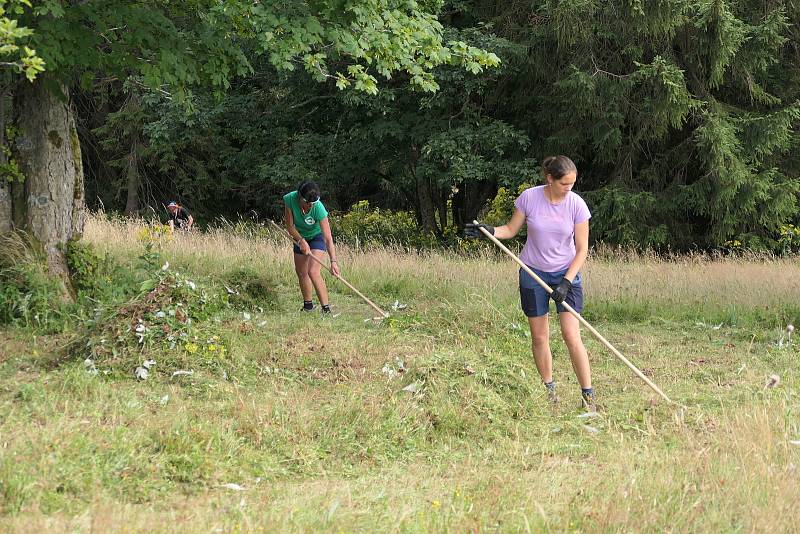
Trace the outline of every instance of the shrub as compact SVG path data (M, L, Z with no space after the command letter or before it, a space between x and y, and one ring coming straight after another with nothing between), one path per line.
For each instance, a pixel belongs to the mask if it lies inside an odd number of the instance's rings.
M528 183L521 183L515 193L514 190L504 187L500 187L496 195L489 204L487 213L483 218L483 222L494 225L504 225L511 217L514 210L514 202L521 193L532 186ZM526 231L524 226L522 232Z
M333 213L330 218L333 232L337 238L351 245L357 246L367 244L399 245L414 248L434 247L438 242L434 234L422 232L413 213L409 211L401 211L383 210L379 208L370 208L368 200L362 200L353 205L349 211L342 215Z
M792 224L780 226L780 236L777 243L779 254L786 255L800 252L800 228Z
M136 273L132 270L121 266L108 254L99 255L92 244L82 241L70 240L64 249L72 283L76 291L78 305L87 307L99 303L106 306L121 302L135 294L138 289L140 281L136 277Z
M71 280L74 288L79 292L97 293L105 275L110 269L110 261L107 255L101 256L97 254L92 245L73 239L68 242L64 249Z

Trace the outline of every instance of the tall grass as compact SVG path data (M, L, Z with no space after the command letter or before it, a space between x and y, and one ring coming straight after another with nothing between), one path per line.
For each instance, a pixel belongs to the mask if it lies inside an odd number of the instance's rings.
M660 316L664 319L688 319L729 324L741 324L763 321L771 328L800 319L800 263L795 257L779 258L769 255L750 255L714 256L698 253L664 258L654 254L601 247L589 255L584 273L589 316L607 319L643 319ZM476 249L472 256L437 251L419 252L406 249L378 246L354 250L344 245L337 245L343 276L354 284L368 287L386 300L415 297L425 291L436 293L442 302L454 300L482 301L487 298L511 312L517 299L516 265L505 256L496 254L490 249ZM175 264L203 272L220 272L233 266L249 266L270 273L287 284L293 284L290 245L284 236L266 231L263 238L238 235L218 228L208 233L180 233L165 251L166 257ZM120 257L130 256L138 247L135 235L145 222L129 219L108 220L93 216L87 223L85 238L99 248Z

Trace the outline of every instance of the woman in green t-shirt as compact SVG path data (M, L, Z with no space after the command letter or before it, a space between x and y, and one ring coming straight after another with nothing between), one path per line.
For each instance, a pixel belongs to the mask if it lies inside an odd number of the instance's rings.
M326 284L321 274L321 264L312 260L309 255L313 254L317 259L321 260L326 250L330 259L330 268L335 277L340 275L327 212L320 199L320 188L315 182L307 181L301 183L296 190L284 195L284 222L288 231L295 241L294 249L294 262L304 303L300 311L309 312L313 310L312 287L316 291L323 313L331 313Z

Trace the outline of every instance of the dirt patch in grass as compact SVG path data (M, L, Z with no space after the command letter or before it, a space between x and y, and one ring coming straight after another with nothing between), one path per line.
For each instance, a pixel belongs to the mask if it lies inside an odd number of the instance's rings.
M14 358L22 358L22 369L35 366L47 369L51 368L65 356L63 348L68 339L68 335L60 335L34 336L34 334L25 331L0 329L0 364Z
M14 357L29 353L32 345L32 340L25 341L17 334L13 334L5 330L0 330L0 363L4 362L12 357Z

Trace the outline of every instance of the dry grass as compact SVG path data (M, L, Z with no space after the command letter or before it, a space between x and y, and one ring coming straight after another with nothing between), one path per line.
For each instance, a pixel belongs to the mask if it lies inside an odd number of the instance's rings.
M707 308L713 307L748 310L777 308L786 304L796 304L800 291L800 262L795 258L777 258L767 255L742 255L725 257L694 254L664 258L655 255L601 248L590 256L584 269L587 301L634 303L654 303L662 307ZM339 244L339 255L344 277L356 285L389 289L402 292L404 282L413 282L413 291L436 293L459 299L498 296L505 303L516 300L516 265L505 257L479 252L469 257L437 252L420 253L383 247L370 248L366 253ZM206 233L176 234L174 241L166 246L164 251L168 259L181 265L199 266L212 272L229 265L246 265L283 275L286 283L293 283L289 245L283 236L274 234L262 239L234 235L222 229ZM138 248L137 233L146 224L142 221L127 219L108 220L95 216L87 220L85 238L102 249L121 257Z
M626 299L681 303L687 306L707 306L709 302L747 308L767 307L795 301L800 292L800 262L795 258L780 258L749 256L714 258L702 255L690 255L667 260L652 256L626 258L623 262L613 258L590 259L586 268L587 298L600 298L610 300Z

